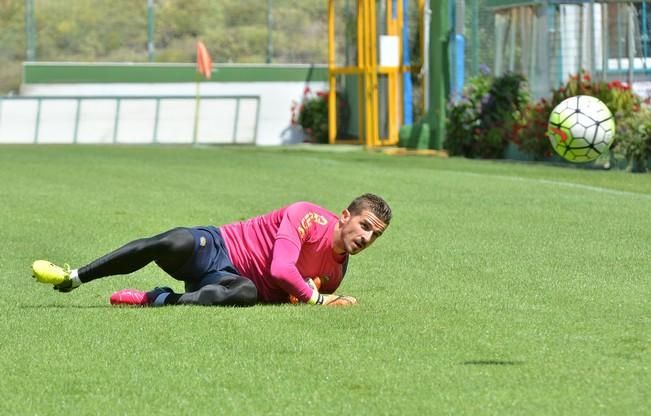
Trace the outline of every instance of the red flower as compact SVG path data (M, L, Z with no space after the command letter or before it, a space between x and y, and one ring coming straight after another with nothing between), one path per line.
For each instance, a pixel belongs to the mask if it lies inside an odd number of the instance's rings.
M618 80L615 80L606 85L610 89L615 89L619 90L624 91L630 90L630 86L627 85Z

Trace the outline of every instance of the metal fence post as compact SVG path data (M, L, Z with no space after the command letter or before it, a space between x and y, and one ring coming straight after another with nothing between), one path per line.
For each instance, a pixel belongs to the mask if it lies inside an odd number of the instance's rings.
M235 115L234 119L235 119L234 123L233 136L233 143L237 143L237 137L240 108L240 101L239 97L236 101Z
M36 61L36 35L35 26L34 11L35 13L34 4L34 0L25 0L25 20L26 42L26 61Z
M121 103L121 99L117 97L116 104L115 119L114 123L113 140L113 144L117 143L117 138L119 122L120 109Z
M148 61L153 63L154 59L154 26L155 22L154 17L155 19L154 10L154 0L148 0L147 5L147 25L148 47Z
M81 98L77 98L76 101L77 106L76 107L75 122L73 139L73 143L76 144L78 139L78 131L80 118Z
M157 137L159 120L160 102L160 98L159 96L156 100L155 116L153 134L153 143L157 143Z
M40 123L41 108L42 100L39 98L37 101L37 112L35 124L34 139L34 143L37 144L38 142L38 137L39 133Z

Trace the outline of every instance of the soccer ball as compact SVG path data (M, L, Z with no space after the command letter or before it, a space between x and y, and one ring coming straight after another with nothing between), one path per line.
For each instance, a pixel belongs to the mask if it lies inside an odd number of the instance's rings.
M593 161L609 149L613 142L615 130L615 123L612 113L604 103L595 97L583 95L579 95L565 99L554 108L549 118L547 133L552 146L557 153L568 161L580 163Z

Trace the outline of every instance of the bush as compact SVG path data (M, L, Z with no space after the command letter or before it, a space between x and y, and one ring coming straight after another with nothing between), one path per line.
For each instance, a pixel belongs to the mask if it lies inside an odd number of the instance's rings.
M625 157L629 164L629 169L633 172L646 172L648 160L651 155L651 111L647 108L640 108L638 112L633 112L620 120L617 130L617 141L614 147L614 151L620 153Z
M546 135L549 116L554 107L550 101L542 99L537 102L528 104L523 111L523 117L520 123L516 127L516 132L512 141L521 152L527 155L536 161L546 160L552 157L553 151L549 140Z
M292 114L292 124L301 126L303 131L307 137L309 142L318 143L328 143L328 132L329 128L328 123L328 91L318 91L313 93L309 87L305 87L301 103L294 103L291 110ZM337 124L338 132L344 131L347 127L349 116L349 110L345 100L341 94L337 91Z
M488 94L493 78L489 76L488 72L483 71L480 75L470 78L467 85L463 89L461 97L457 97L449 102L447 114L446 137L444 144L445 149L453 156L457 155L469 157L471 156L473 144L479 134L479 130L481 106L481 100L484 95Z
M509 141L517 131L524 107L528 100L528 96L524 76L509 73L497 78L492 78L485 72L480 75L472 78L459 99L453 101L448 105L447 135L444 147L450 154L472 158L502 158Z

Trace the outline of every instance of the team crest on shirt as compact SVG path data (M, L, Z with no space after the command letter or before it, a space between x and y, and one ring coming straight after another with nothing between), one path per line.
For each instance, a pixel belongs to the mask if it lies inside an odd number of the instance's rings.
M301 239L304 239L310 226L314 223L321 225L326 225L328 222L325 217L314 212L308 212L302 219L298 227L298 231Z

